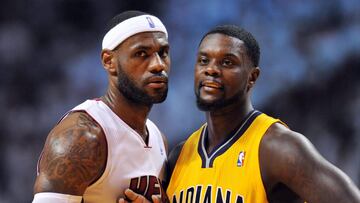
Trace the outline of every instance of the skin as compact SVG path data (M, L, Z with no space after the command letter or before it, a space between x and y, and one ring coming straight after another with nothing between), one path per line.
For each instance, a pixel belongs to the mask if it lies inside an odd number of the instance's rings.
M39 166L40 174L37 176L34 188L34 193L45 192L54 192L81 196L88 185L101 175L105 167L107 150L105 136L100 127L87 113L72 113L50 132L45 144Z
M360 202L360 192L348 177L336 167L324 159L304 136L287 128L279 123L271 125L260 143L260 169L268 199L272 202L304 202L302 201L323 203L340 202ZM208 127L207 152L211 152L213 148L224 141L229 133L238 126L238 125L253 108L250 98L251 91L260 73L260 69L254 66L247 54L244 42L236 38L221 34L210 34L204 38L199 47L198 58L195 68L195 91L201 101L210 104L220 100L226 100L237 94L237 99L228 105L214 109L205 112Z
M34 187L34 193L45 192L52 192L82 196L87 187L100 178L105 168L107 156L107 144L104 133L99 124L84 112L73 112L63 119L49 134L46 141L39 164L39 168L40 174L37 176ZM119 91L118 82L118 74L121 68L122 72L129 76L136 86L152 98L159 98L167 89L167 82L164 78L170 71L169 45L165 34L160 32L143 32L130 37L113 50L103 50L101 54L102 63L108 75L109 85L106 94L100 99L106 104L123 120L139 134L143 137L145 144L148 138L148 136L145 123L153 103L135 102L127 98ZM168 144L164 139L166 149Z

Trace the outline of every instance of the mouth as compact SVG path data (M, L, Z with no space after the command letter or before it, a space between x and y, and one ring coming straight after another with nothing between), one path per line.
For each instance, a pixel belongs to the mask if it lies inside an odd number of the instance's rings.
M203 88L210 89L220 89L220 90L224 89L223 85L219 82L211 80L204 80L206 81L202 81L200 84L200 88L205 87Z
M153 88L163 88L167 86L168 82L168 78L166 77L154 76L156 77L152 77L148 79L147 84L149 86Z

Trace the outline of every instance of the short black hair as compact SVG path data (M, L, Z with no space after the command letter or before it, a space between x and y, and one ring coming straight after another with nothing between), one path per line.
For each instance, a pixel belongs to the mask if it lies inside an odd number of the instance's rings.
M130 18L142 15L148 15L150 14L141 11L135 10L128 10L130 11L125 11L119 14L118 14L111 19L107 24L106 28L105 29L105 34L114 27L120 23Z
M217 26L206 33L202 38L200 42L200 44L207 35L218 33L226 35L237 38L243 41L247 50L246 51L252 62L255 67L258 67L260 58L260 49L258 43L251 33L242 28L239 27L235 25L219 25L221 26Z

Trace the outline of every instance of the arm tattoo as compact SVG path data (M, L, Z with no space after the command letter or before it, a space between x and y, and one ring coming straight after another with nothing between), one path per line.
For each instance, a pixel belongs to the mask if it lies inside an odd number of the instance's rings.
M47 142L45 146L43 155L40 164L40 174L44 174L50 185L44 183L42 190L57 192L61 192L69 194L83 194L87 186L100 177L105 168L107 152L106 141L101 128L90 116L85 113L75 113L71 115L72 122L68 127L66 123L64 128L50 134Z

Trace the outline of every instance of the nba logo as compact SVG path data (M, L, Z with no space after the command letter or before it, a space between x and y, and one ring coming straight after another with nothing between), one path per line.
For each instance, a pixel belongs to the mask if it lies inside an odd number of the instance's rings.
M239 153L237 164L238 167L242 167L244 165L245 157L246 152L242 151Z
M150 27L153 28L155 27L155 25L151 18L148 16L146 18L148 22Z

